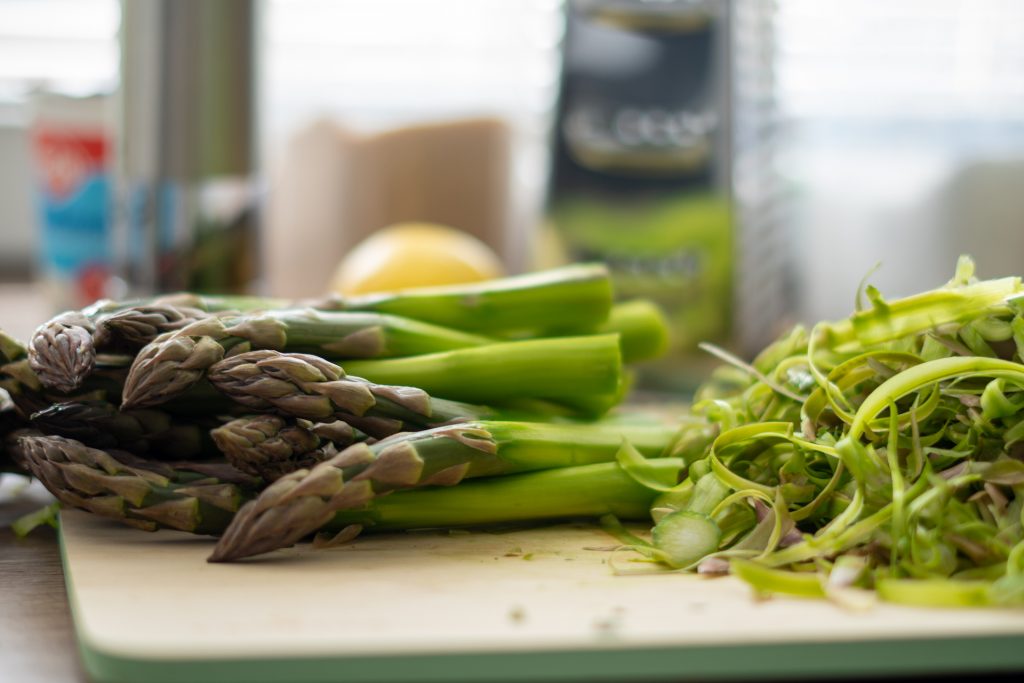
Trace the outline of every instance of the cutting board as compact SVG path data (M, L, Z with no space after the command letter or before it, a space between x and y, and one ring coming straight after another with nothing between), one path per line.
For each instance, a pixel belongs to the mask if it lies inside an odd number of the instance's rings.
M610 551L610 537L590 525L563 525L505 533L416 533L362 537L352 544L322 551L302 546L230 566L205 563L213 541L175 532L143 533L75 511L62 513L62 541L68 589L85 668L97 682L188 682L429 681L606 680L745 678L1012 670L1024 670L1024 611L932 610L880 605L853 613L822 601L781 598L759 600L738 580L671 573L616 575L612 568L634 571L646 566L631 561L628 553Z

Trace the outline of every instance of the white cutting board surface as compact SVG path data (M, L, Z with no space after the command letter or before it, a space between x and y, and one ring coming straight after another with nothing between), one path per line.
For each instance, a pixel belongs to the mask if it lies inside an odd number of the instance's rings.
M140 662L371 657L387 658L420 654L564 652L701 649L721 645L732 647L805 643L865 643L905 639L1019 639L1024 654L1024 610L928 610L879 605L865 612L846 612L826 602L785 598L758 601L747 586L731 578L709 579L687 574L615 575L609 564L634 571L649 566L630 562L631 554L606 550L615 543L597 528L569 525L505 533L367 535L346 546L320 551L305 545L244 563L212 565L205 562L213 541L176 532L143 533L74 510L62 514L65 566L79 638L84 651ZM515 671L497 671L495 678L513 678Z

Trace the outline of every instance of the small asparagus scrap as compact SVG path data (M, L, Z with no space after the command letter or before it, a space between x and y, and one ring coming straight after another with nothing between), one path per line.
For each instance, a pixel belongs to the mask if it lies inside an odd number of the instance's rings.
M394 316L354 312L323 312L310 309L274 311L238 317L207 317L191 323L177 331L163 334L141 349L132 366L126 382L123 403L124 408L156 405L177 396L202 378L210 366L227 356L252 350L274 350L306 352L334 358L370 358L419 354L481 345L489 342L486 338Z
M302 419L292 422L275 415L259 415L237 418L211 431L211 436L231 464L239 470L258 477L267 482L272 482L296 470L309 469L337 454L337 448L343 448L366 438L364 434L340 420L327 423L315 423Z
M486 409L432 398L424 391L411 387L378 385L358 378L348 377L342 368L316 356L265 350L243 353L227 358L211 367L209 374L210 382L227 396L251 409L261 411L273 410L285 415L315 420L342 419L376 437L387 436L406 429L406 424L414 425L413 429L483 417Z
M468 477L489 476L534 470L613 461L623 438L628 438L639 450L658 456L671 442L677 430L660 426L592 425L498 422L481 421L396 436L371 445L357 443L310 470L298 470L279 479L239 511L210 557L210 562L231 561L289 546L328 523L337 511L358 508L370 503L379 495L400 489L427 486L453 486Z
M252 496L254 481L226 466L177 464L176 469L135 459L128 464L108 453L59 436L26 436L19 440L20 450L31 473L65 505L78 508L148 531L167 528L201 534L216 534L223 530L242 502Z

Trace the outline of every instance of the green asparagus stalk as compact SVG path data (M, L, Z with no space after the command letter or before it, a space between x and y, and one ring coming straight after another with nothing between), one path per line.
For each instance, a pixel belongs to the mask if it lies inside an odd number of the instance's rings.
M30 367L27 357L22 359L0 366L0 389L4 390L22 418L26 420L34 413L49 406L52 402L34 371Z
M179 463L172 467L135 459L126 464L111 454L59 436L26 436L18 441L30 472L63 504L81 509L149 531L166 528L201 534L217 534L224 529L243 501L253 496L257 482L227 466L188 464Z
M618 336L613 334L573 337L558 337L500 343L474 348L403 358L345 362L345 369L350 374L384 384L416 386L433 396L478 403L499 404L520 398L541 398L561 401L613 394L619 389L622 372Z
M4 365L27 357L27 349L24 344L19 341L0 329L0 365Z
M487 343L486 338L396 316L354 312L321 312L310 309L273 311L251 316L200 319L175 332L164 334L143 348L136 357L126 382L123 407L141 407L159 404L180 393L199 380L211 366L228 355L256 349L307 352L330 358L371 358L426 353L476 346Z
M659 455L673 442L677 429L657 426L524 423L482 421L442 427L416 433L399 435L372 445L357 443L310 470L299 470L277 480L254 501L241 508L210 557L210 562L229 561L267 552L290 545L327 524L337 511L362 507L380 495L399 489L435 485L452 487L468 477L479 477L613 461L623 439L630 440L642 454Z
M600 264L581 264L534 273L470 284L405 290L350 299L344 302L345 309L382 312L417 319L452 328L492 335L511 333L541 333L551 329L580 331L589 330L605 322L612 304L612 288L607 268Z
M73 439L95 448L125 450L136 454L178 459L188 459L214 454L216 450L208 434L209 428L219 422L208 419L177 420L166 412L150 409L121 411L109 401L93 400L56 403L31 415L31 424L44 433Z
M306 420L290 420L274 415L259 415L237 418L211 431L211 436L231 464L239 470L258 477L267 482L272 482L287 474L302 469L309 469L337 454L337 450L367 439L366 435L340 419L325 423L316 423Z
M208 380L222 393L250 409L261 411L273 410L285 415L315 420L342 419L376 437L384 437L398 432L488 416L490 411L484 408L430 397L426 392L414 387L386 386L347 376L342 368L316 356L263 350L243 353L227 358L211 367Z
M16 464L14 455L8 452L18 436L17 432L24 430L27 426L24 420L17 414L13 402L6 396L5 392L0 391L0 474L7 472L21 473L23 469L20 465Z
M638 483L616 463L600 463L474 480L450 488L440 487L401 491L374 499L366 508L337 511L326 528L340 530L356 524L368 531L390 531L431 528L454 528L581 518L596 519L609 514L624 520L649 520L651 505L656 495L652 489ZM660 458L651 462L649 473L653 480L667 487L675 484L684 463L679 458Z
M668 324L661 309L649 300L635 300L614 305L611 311L608 320L597 329L599 333L619 333L623 362L628 363L652 359L662 356L666 352L668 344Z

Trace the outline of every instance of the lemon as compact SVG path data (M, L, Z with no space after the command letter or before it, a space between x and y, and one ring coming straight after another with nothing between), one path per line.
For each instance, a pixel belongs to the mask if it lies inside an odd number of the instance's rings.
M465 232L443 225L424 223L402 223L380 230L358 244L345 256L335 272L331 286L333 291L347 295L397 290L415 287L467 283L499 277L504 273L498 256L486 244Z

